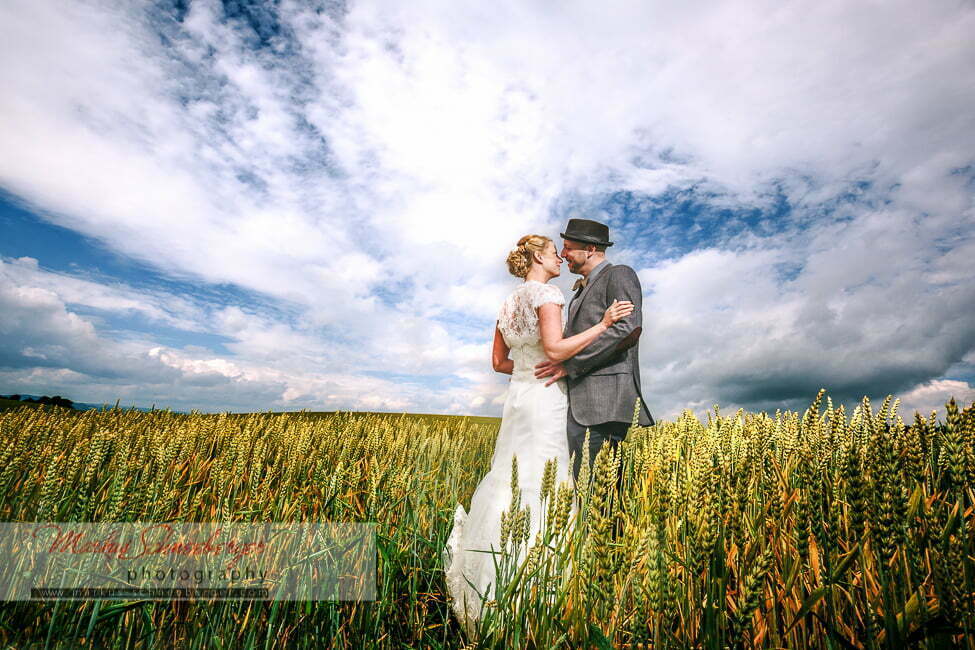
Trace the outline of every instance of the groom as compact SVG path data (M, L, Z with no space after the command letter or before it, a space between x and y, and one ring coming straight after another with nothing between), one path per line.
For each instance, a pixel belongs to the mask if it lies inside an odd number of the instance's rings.
M590 431L589 459L591 464L605 440L614 448L625 438L632 419L636 397L641 399L640 426L649 426L655 423L642 397L638 353L638 341L642 328L642 290L637 274L629 266L612 264L605 259L605 248L612 246L607 225L587 219L570 219L562 236L564 245L561 254L572 273L582 276L573 287L575 293L569 304L564 336L572 336L597 324L614 299L631 301L635 307L633 313L615 323L592 343L573 357L561 363L546 361L535 366L535 377L551 377L546 386L566 376L569 402L567 432L569 452L575 456L573 475L578 480L586 429Z

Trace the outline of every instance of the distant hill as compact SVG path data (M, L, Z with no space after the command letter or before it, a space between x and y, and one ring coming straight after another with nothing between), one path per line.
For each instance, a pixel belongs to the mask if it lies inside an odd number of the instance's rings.
M53 396L38 396L28 395L12 394L10 395L0 395L0 398L8 401L32 403L42 405L58 406L64 408L73 408L74 404L72 400L57 395Z
M116 404L101 404L74 402L69 399L58 396L51 397L26 394L14 394L12 395L0 395L0 409L28 405L54 405L81 411L108 408L113 408ZM138 411L149 412L152 408L120 405L120 408L127 410L133 409Z
M500 423L500 418L488 416L401 413L397 412L339 411L306 411L304 415L310 417L329 417L339 414L347 414L359 417L365 417L378 415L387 417L406 416L423 419L426 423L453 423L459 420L467 420L478 424L495 425ZM55 405L79 411L109 409L114 408L115 404L102 404L75 402L59 396L50 397L25 394L0 395L0 410L25 406ZM287 413L296 414L300 411L269 411L239 412L227 412L233 416L245 417L254 414L266 414L279 415ZM120 409L146 412L168 410L163 408L127 406L120 404ZM168 409L172 414L189 414L188 412ZM225 411L217 411L212 414L222 413Z
M38 404L25 402L18 400L12 400L0 397L0 410L15 408L22 406L39 406Z

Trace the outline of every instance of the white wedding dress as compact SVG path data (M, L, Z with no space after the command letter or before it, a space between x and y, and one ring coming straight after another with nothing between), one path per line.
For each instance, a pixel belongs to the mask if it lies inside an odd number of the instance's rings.
M535 281L527 281L512 292L501 306L497 325L510 351L513 369L490 470L473 493L469 515L460 504L455 511L453 528L442 554L451 604L458 619L470 636L481 614L481 597L492 601L495 593L494 556L478 550L499 551L502 514L510 506L512 457L516 454L522 507L529 505L531 514L529 544L533 543L544 514L540 501L541 481L546 461L555 457L558 463L555 485L563 481L570 482L568 445L566 436L567 392L564 378L546 387L546 379L534 378L534 365L546 359L540 338L537 308L546 303L564 304L563 295L557 287Z

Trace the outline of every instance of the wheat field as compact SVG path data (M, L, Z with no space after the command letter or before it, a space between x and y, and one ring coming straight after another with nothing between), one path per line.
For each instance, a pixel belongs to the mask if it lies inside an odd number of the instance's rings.
M499 590L489 601L476 638L465 638L448 607L440 557L458 501L467 507L477 483L488 470L498 426L496 420L358 413L214 415L108 410L77 413L55 408L13 408L0 412L0 521L377 522L377 600L364 602L201 601L41 601L0 603L0 642L4 647L97 648L487 647L764 648L972 648L975 619L975 404L963 410L949 401L945 423L916 413L905 423L890 397L875 412L867 398L849 415L821 392L805 412L722 414L716 406L703 422L688 411L675 421L631 430L618 455L603 450L591 467L584 462L579 491L554 483L550 470L543 481L545 519L541 533L528 540L526 513L519 501L517 467L512 468L513 499L505 518ZM621 492L614 490L616 467L623 475ZM518 545L526 562L513 562Z

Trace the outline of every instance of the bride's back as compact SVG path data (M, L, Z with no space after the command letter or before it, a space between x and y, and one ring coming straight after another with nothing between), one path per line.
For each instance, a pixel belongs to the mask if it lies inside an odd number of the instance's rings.
M538 307L545 303L565 304L562 292L555 286L531 280L527 280L519 286L505 299L498 316L498 327L510 351L510 356L514 364L512 379L534 378L534 366L546 359L541 343L539 323L537 312Z

